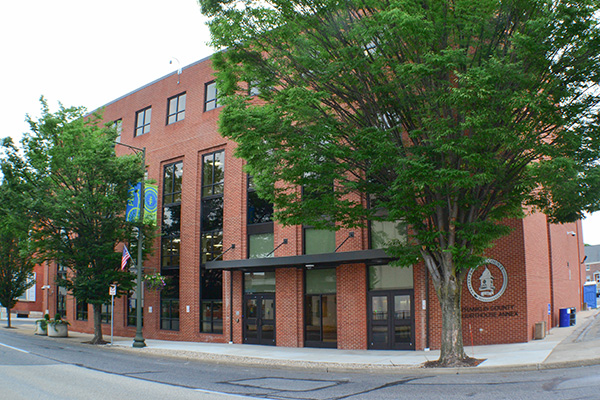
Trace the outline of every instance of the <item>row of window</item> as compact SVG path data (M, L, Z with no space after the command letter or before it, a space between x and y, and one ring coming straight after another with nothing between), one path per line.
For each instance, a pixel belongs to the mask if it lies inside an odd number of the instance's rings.
M166 126L185 119L186 105L186 93L184 92L167 99L167 105ZM140 136L150 132L152 116L152 107L150 106L136 112L135 119L134 137ZM204 111L209 111L218 107L216 81L205 84ZM120 141L122 130L122 120L118 120L113 122L113 127L117 130L118 134L117 141Z

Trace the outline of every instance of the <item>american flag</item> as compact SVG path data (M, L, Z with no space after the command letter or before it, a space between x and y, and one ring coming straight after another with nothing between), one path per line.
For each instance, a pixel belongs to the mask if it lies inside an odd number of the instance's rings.
M121 270L124 270L126 266L128 261L131 257L128 251L126 246L124 246L123 249L121 265Z

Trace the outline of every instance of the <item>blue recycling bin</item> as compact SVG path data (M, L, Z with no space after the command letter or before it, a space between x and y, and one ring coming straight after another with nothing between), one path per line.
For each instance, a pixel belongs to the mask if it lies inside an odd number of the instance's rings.
M571 326L571 317L570 312L571 314L571 308L562 308L560 309L559 310L559 327L567 327Z

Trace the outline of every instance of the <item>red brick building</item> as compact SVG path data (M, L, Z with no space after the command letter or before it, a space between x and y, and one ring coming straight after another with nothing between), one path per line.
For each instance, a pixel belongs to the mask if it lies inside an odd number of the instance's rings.
M144 264L144 274L159 272L170 280L162 291L144 289L144 338L190 341L253 343L297 347L309 346L348 349L411 349L438 348L441 319L438 301L423 264L404 269L387 266L391 260L381 248L382 239L403 235L395 224L377 222L366 228L328 232L301 226L285 227L271 221L272 206L258 198L247 175L243 171L243 161L233 156L236 144L221 137L216 130L219 110L210 59L205 59L150 83L104 106L104 121L114 121L121 131L120 142L146 150L147 176L158 184L158 222L162 235L156 239L154 253ZM544 321L557 326L560 307L581 307L584 278L581 224L550 225L544 215L534 214L522 220L507 221L515 230L490 250L488 263L473 271L464 287L463 312L465 343L484 344L532 341L535 323ZM91 308L71 297L57 298L58 289L52 283L56 267L49 269L51 287L43 305L53 313L59 306L76 330L92 332ZM135 336L135 298L119 298L114 306L115 335ZM118 155L132 150L117 145ZM106 306L105 322L110 320Z

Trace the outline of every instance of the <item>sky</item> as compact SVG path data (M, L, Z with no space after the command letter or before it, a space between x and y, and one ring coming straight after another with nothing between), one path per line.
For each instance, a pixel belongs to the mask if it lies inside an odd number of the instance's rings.
M209 32L196 0L106 0L102 1L74 0L2 0L0 4L0 67L0 138L11 136L17 141L28 128L25 119L26 114L38 118L40 107L39 98L43 95L47 100L52 111L56 110L59 102L66 106L84 106L91 111L146 84L210 55L214 51L208 46ZM584 243L592 245L600 244L600 212L583 220Z

